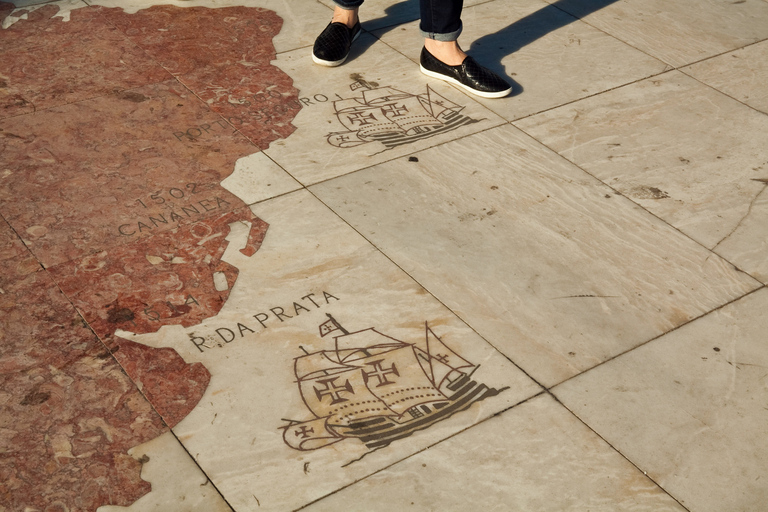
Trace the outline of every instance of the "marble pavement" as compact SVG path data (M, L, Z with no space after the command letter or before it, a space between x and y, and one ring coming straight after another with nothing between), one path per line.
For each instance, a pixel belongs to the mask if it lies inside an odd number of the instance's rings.
M768 53L768 0L472 0L464 3L462 46L514 84L514 94L502 100L482 100L418 73L418 1L368 0L361 11L364 31L344 66L331 69L312 64L310 47L332 13L330 0L0 0L0 512L372 511L431 510L762 512L768 502Z

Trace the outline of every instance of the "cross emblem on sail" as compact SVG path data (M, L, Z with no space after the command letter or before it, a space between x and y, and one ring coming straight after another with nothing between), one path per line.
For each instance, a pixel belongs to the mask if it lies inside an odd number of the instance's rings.
M312 450L350 438L357 438L372 449L382 447L466 409L476 402L504 391L490 388L470 378L477 367L446 346L425 323L424 342L407 343L388 336L372 328L349 333L329 314L329 320L320 326L320 337L335 333L333 347L297 357L294 362L294 370L301 397L312 417L301 421L285 420L283 439L287 445L298 450Z
M381 359L380 360L367 362L366 364L374 367L372 371L368 372L363 369L364 379L367 386L370 378L374 378L378 379L377 387L393 384L394 382L387 379L387 374L393 374L396 376L400 376L394 362L388 370L381 367L381 363L386 360Z
M335 405L335 404L348 401L348 398L343 398L340 394L344 392L352 394L355 393L348 379L341 387L335 387L334 383L337 379L337 377L316 381L319 384L324 384L326 389L314 388L318 400L322 401L323 397L327 396L331 396L331 405Z
M479 121L460 114L464 107L459 105L436 93L431 87L427 86L424 94L415 95L389 87L378 87L364 81L357 81L350 86L353 91L362 89L361 95L351 98L341 98L333 103L337 118L346 130L328 134L328 142L336 147L348 148L371 142L379 142L389 149L452 130Z

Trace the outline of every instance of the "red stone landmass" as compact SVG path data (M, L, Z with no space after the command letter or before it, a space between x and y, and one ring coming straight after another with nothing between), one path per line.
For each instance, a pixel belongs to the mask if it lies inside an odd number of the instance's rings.
M129 505L150 490L140 478L140 464L126 454L129 448L158 437L166 427L144 398L148 398L169 426L175 425L198 403L211 376L201 364L188 365L171 349L154 349L114 337L117 328L144 334L169 324L191 325L218 313L237 277L237 269L222 261L229 222L251 222L252 228L244 254L255 254L268 228L239 199L218 185L233 170L235 161L293 133L291 121L300 107L291 78L269 64L275 57L272 41L283 21L269 10L241 7L215 9L160 6L128 14L119 9L87 7L72 11L70 22L54 17L57 7L47 5L0 33L0 153L6 173L0 193L1 214L48 271L25 267L0 293L0 377L4 402L0 423L0 503L13 509L92 511L105 504ZM51 275L110 350L83 325L55 287L40 284ZM213 274L224 275L228 289L216 290ZM10 4L0 2L0 20L11 13ZM19 265L15 254L3 264ZM140 393L122 370L141 386ZM20 249L16 239L9 250Z
M141 464L126 453L130 448L158 436L168 430L161 419L44 271L39 270L5 288L0 297L0 468L0 505L10 512L23 510L89 512L104 504L128 505L150 490L150 484L140 479Z
M104 341L132 379L141 383L143 392L169 425L173 426L186 416L203 395L210 379L208 371L198 363L187 365L173 349L153 349L112 335L118 328L140 334L157 331L163 325L194 325L218 313L227 299L238 273L236 268L221 260L228 243L223 239L228 233L230 223L239 220L251 221L251 237L243 252L256 253L269 226L244 207L240 210L188 225L53 268L51 272L59 285L83 314L90 325ZM217 291L214 284L214 273L224 274L228 289Z
M272 41L282 28L282 19L273 12L265 9L252 7L231 7L216 9L202 7L180 8L169 6L155 6L130 15L119 9L100 8L105 18L123 31L130 39L149 54L225 119L262 149L266 149L270 142L288 137L296 128L290 123L301 106L291 77L269 63L277 57Z

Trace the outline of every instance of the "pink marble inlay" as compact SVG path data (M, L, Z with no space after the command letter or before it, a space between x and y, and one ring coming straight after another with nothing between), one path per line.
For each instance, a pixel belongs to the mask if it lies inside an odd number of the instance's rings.
M240 221L253 225L243 254L251 256L258 250L267 228L237 197L220 186L239 158L254 153L293 131L291 120L300 107L290 78L269 63L275 57L271 40L281 27L281 19L267 10L240 7L213 9L163 6L128 14L119 9L88 7L72 11L70 22L54 17L58 8L46 5L0 33L3 62L0 72L0 157L3 163L0 187L0 213L8 223L0 226L0 270L38 259L49 271L17 271L0 295L0 373L3 410L0 437L4 456L0 464L0 503L13 509L93 510L104 504L128 505L150 489L139 477L140 464L126 454L129 448L159 435L165 427L115 361L136 381L169 425L175 425L198 403L211 377L202 364L187 365L174 350L153 349L113 336L118 328L143 334L169 324L192 325L218 313L237 277L237 269L222 261L230 223ZM107 346L101 344L50 280L52 276ZM11 11L7 3L0 3L0 19Z
M150 349L112 335L118 328L137 333L154 332L162 326L178 324L190 326L218 313L227 299L238 272L236 268L220 260L228 244L224 239L229 231L229 223L239 220L252 222L251 238L243 252L252 255L258 250L269 226L254 216L246 206L239 210L201 221L53 267L49 271L98 335L105 340L117 359L135 381L142 381L144 393L170 425L175 425L196 405L206 388L211 375L200 364L186 365L175 351ZM214 284L214 273L221 273L225 278L229 288L219 291Z
M28 20L20 19L6 29L0 29L0 52L2 59L0 70L0 118L32 112L117 91L169 79L170 75L124 35L108 23L92 7L71 11L71 21L66 22L60 17L55 17L59 7L51 5L28 13ZM12 4L0 3L0 21L11 13Z
M0 194L3 215L46 267L120 244L127 243L244 206L242 201L220 186L220 182L231 173L238 158L258 151L252 144L175 81L167 82L0 121L0 148L6 172Z
M82 320L46 273L41 271L8 285L0 296L0 454L0 509L11 511L44 510L92 511L104 504L129 505L151 489L140 477L141 464L127 454L128 449L156 437L168 429L103 345Z
M12 282L30 273L37 271L41 269L40 265L31 253L30 253L21 240L8 224L0 217L0 293L3 293L3 288Z
M246 206L239 210L204 220L128 244L122 245L50 268L51 274L100 337L107 339L117 328L139 333L153 332L163 325L179 324L186 326L194 325L208 317L216 315L227 298L238 273L237 268L221 260L228 243L224 238L228 235L230 222L247 221L252 223L251 238L245 252L252 255L259 248L267 229L267 224L254 216ZM215 288L214 276L218 272L225 276L228 288L220 291Z
M161 64L209 105L212 110L219 113L263 150L274 140L285 138L294 131L291 121L301 106L291 78L269 63L277 57L271 40L280 32L282 21L274 12L259 8L235 7L216 9L201 7L182 9L170 6L156 6L128 15L120 9L103 9L105 17L125 32L127 36Z

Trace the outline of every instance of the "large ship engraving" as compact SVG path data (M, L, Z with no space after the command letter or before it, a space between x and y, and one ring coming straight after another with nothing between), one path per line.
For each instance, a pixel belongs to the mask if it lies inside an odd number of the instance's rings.
M302 355L295 359L294 368L299 393L311 417L303 420L287 420L282 428L285 443L292 448L303 451L318 449L350 438L357 439L372 450L382 448L397 440L411 435L470 407L475 403L498 394L506 389L493 389L471 378L478 367L466 360L442 342L425 322L424 342L407 343L388 336L372 328L349 333L329 314L329 320L320 326L320 337L334 333L332 348Z
M479 121L462 114L463 107L438 94L427 85L425 93L417 95L408 93L389 87L379 87L363 80L359 80L350 86L354 90L362 89L360 96L349 98L341 98L333 103L337 119L347 130L330 133L326 138L331 145L341 148L349 148L372 142L379 142L389 149L447 132Z

